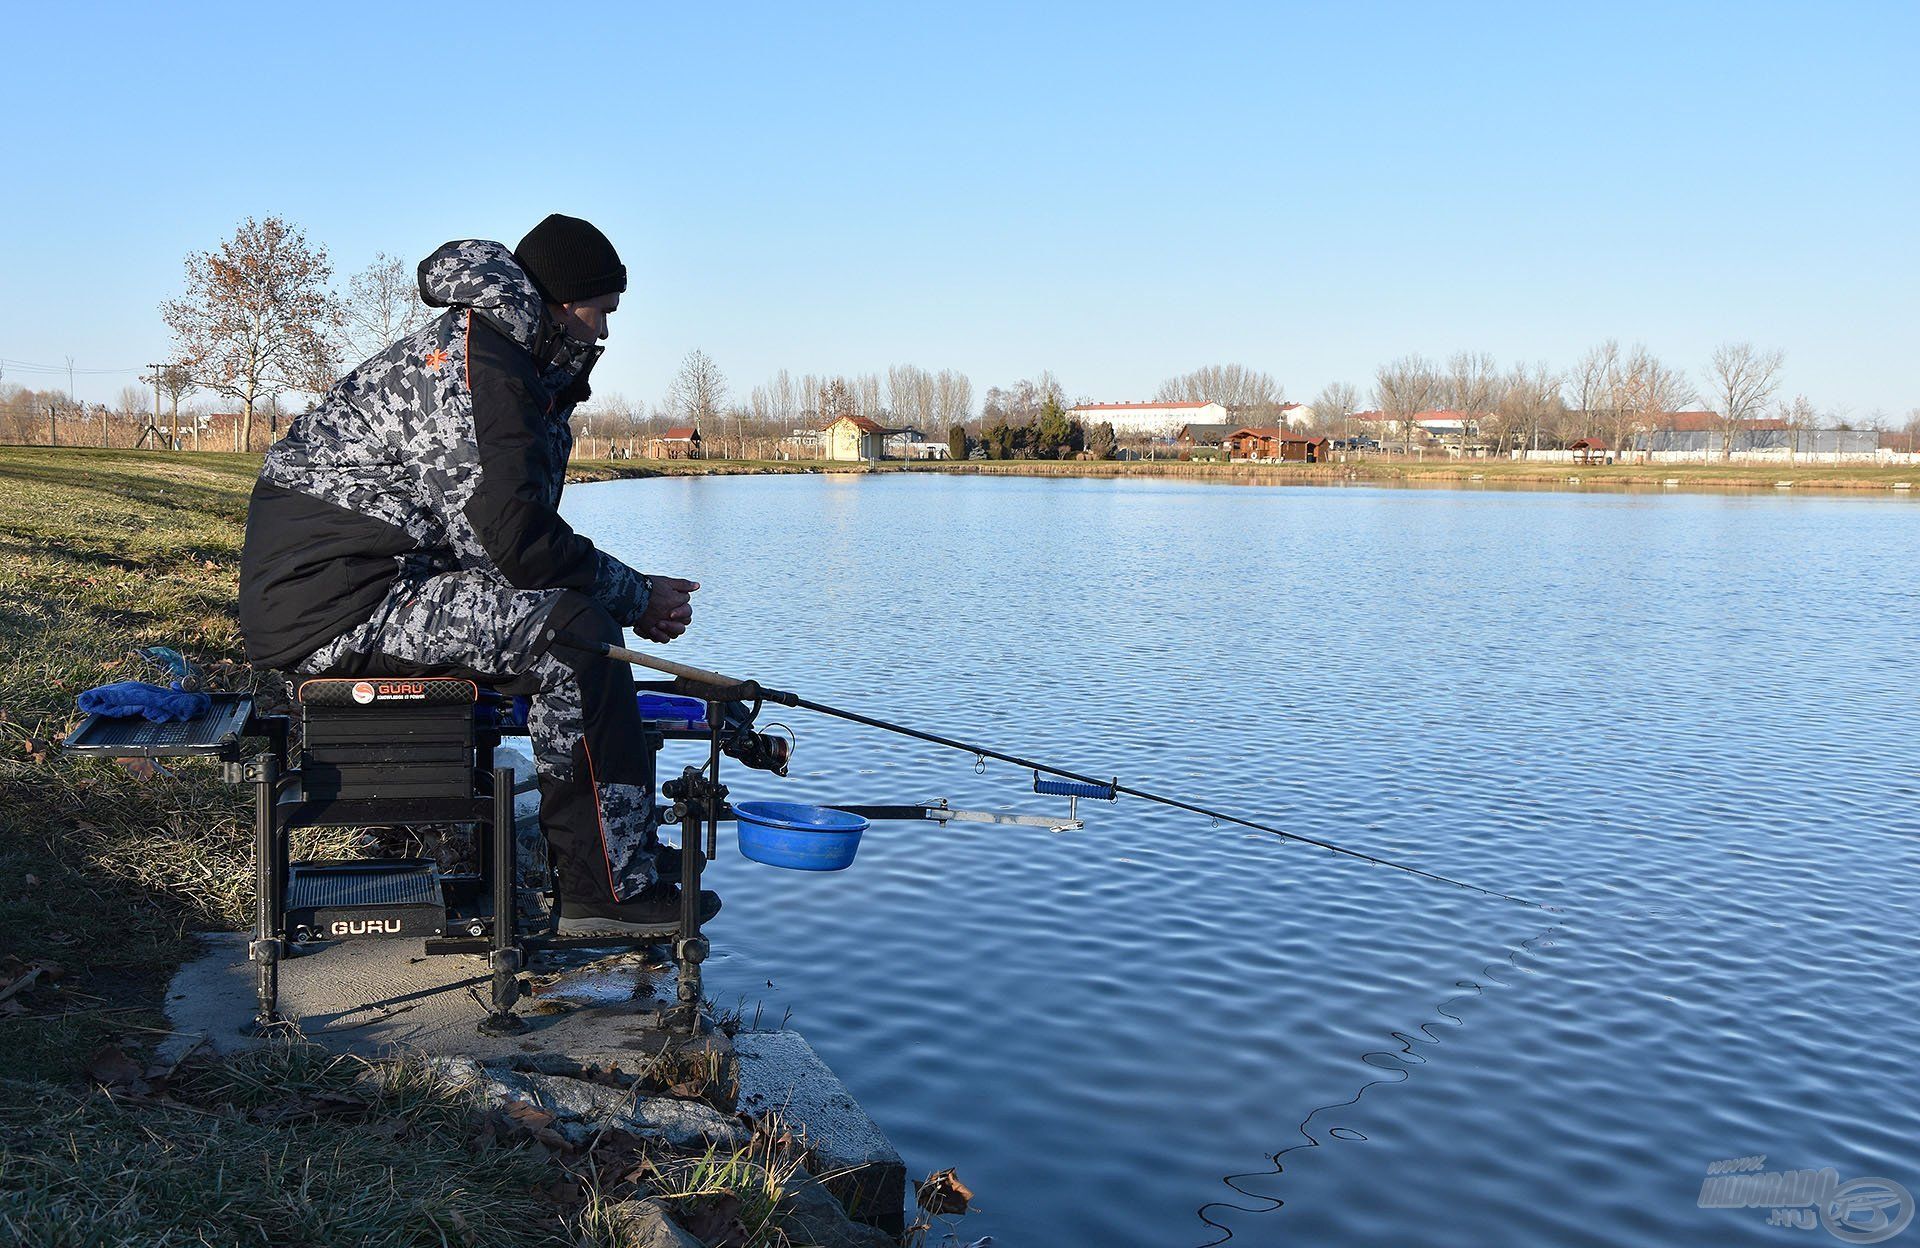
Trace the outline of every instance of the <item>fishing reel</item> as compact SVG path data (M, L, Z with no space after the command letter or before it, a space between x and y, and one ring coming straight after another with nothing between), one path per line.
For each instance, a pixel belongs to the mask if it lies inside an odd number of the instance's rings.
M766 771L781 777L787 776L795 741L790 728L786 737L756 731L753 726L761 705L757 700L750 709L742 702L725 703L721 733L721 748L726 755L752 769Z

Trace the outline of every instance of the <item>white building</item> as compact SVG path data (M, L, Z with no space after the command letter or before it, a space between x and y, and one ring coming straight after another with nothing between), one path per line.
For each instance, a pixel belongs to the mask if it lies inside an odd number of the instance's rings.
M1234 420L1227 408L1217 402L1182 401L1162 403L1123 403L1087 404L1071 409L1069 415L1088 428L1103 422L1112 424L1118 435L1160 434L1170 435L1186 424L1226 424Z

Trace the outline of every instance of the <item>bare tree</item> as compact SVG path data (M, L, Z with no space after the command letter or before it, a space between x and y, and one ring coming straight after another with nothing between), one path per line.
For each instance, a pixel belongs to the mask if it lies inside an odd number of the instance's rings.
M1783 402L1778 405L1778 417L1784 428L1788 445L1788 464L1793 465L1803 435L1815 430L1819 424L1819 415L1806 395L1800 394L1789 402Z
M1344 383L1332 383L1322 389L1311 404L1316 420L1321 428L1336 436L1346 436L1351 434L1350 419L1357 407L1358 399L1356 390L1352 385Z
M1636 344L1625 355L1617 358L1604 393L1603 408L1607 414L1607 427L1617 457L1632 450L1636 435L1653 431L1664 417L1693 400L1694 390L1682 371L1666 365L1650 353L1643 344Z
M849 383L849 388L853 395L858 414L877 419L888 414L882 400L882 382L877 374L857 374Z
M1466 457L1469 432L1477 429L1479 420L1491 410L1502 389L1502 378L1491 355L1484 352L1461 351L1450 357L1442 381L1441 389L1444 402L1460 414L1461 421L1460 456Z
M934 400L933 417L936 427L946 427L956 424L965 424L972 416L972 389L970 379L954 370L943 369L934 379Z
M1379 366L1375 374L1375 404L1386 419L1398 423L1406 450L1411 452L1414 426L1413 418L1417 413L1432 408L1441 392L1440 379L1432 363L1419 354L1411 354Z
M831 418L824 417L819 406L819 398L830 379L820 375L809 373L801 376L795 384L795 392L802 420L810 427L816 428L824 426Z
M898 365L889 369L887 381L889 407L896 420L930 434L938 428L934 376L925 370L913 365Z
M843 377L836 376L820 383L816 397L816 407L819 423L823 427L844 416L853 416L859 414L853 392Z
M1050 400L1055 406L1066 407L1064 393L1056 377L1047 369L1035 379L1023 379L1006 388L990 387L983 397L983 420L999 420L1010 426L1028 426L1036 423Z
M1607 420L1609 414L1601 408L1610 397L1615 386L1620 362L1620 349L1617 340L1610 339L1586 353L1576 364L1571 375L1579 436L1590 436L1598 425Z
M708 427L707 437L712 437L718 428L718 419L727 402L728 388L724 377L715 362L697 347L685 356L669 388L665 405L677 419L697 427L704 422Z
M1494 405L1494 431L1502 447L1523 450L1531 446L1537 450L1543 428L1565 409L1561 394L1562 378L1542 361L1532 366L1516 366L1501 379L1499 396Z
M112 422L138 431L135 435L143 442L147 430L151 428L158 430L149 413L151 404L157 405L157 394L137 385L122 386L118 393L112 413ZM103 424L102 446L112 445L112 438L108 426Z
M788 432L801 413L800 395L788 370L781 369L765 383L751 390L748 401L748 410L754 420L767 427L777 427L780 434Z
M426 325L433 315L420 297L415 271L399 258L380 251L368 267L350 278L344 307L343 340L348 360L366 359Z
M198 385L241 403L240 449L250 448L256 403L289 389L319 394L331 381L332 361L328 343L342 321L340 302L326 287L332 272L324 246L308 244L302 231L277 216L259 222L249 218L214 251L189 254L185 263L185 294L161 305L162 315L178 342L180 357Z
M1284 399L1284 390L1270 375L1238 364L1204 366L1186 374L1168 379L1162 383L1156 392L1154 401L1158 403L1205 401L1217 402L1230 409L1278 406Z
M173 449L180 449L181 442L180 435L179 410L180 401L195 389L191 371L183 365L175 363L164 366L159 372L157 383L161 393L169 400L170 414L170 440Z
M1722 458L1730 458L1735 432L1759 416L1778 387L1784 355L1779 349L1758 351L1749 342L1725 343L1714 351L1709 367L1709 398L1717 407L1715 423L1722 433Z

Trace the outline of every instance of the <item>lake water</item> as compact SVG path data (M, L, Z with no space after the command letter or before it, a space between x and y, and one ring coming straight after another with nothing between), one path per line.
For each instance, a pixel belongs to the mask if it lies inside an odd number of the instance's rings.
M1914 693L1920 511L1897 499L1225 486L1168 482L883 475L665 479L575 487L566 504L573 523L636 567L700 579L695 629L668 653L810 696L1198 801L1557 906L1533 910L1132 800L1083 803L1084 831L876 823L851 870L821 877L757 866L725 844L710 881L725 894L709 991L802 1031L891 1135L916 1175L953 1165L977 1195L962 1235L1008 1245L1784 1245L1838 1242L1824 1230L1767 1226L1768 1210L1697 1207L1710 1162L1764 1154L1767 1169L1820 1168L1920 1186L1919 722ZM732 769L733 797L916 802L1054 814L1066 801L1032 794L1029 773L797 711L784 714L800 739L791 780Z

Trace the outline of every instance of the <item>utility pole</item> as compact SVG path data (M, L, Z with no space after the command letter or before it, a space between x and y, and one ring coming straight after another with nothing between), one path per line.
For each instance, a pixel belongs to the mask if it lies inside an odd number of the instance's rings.
M157 450L162 435L159 428L160 404L161 364L149 362L148 367L151 371L151 380L153 388L153 413L149 431L153 434ZM145 442L146 432L142 433L141 443Z

